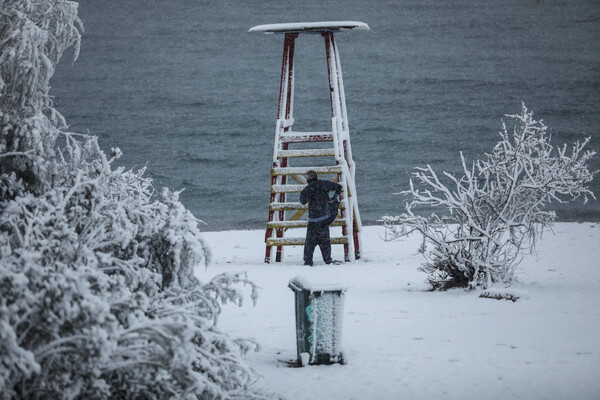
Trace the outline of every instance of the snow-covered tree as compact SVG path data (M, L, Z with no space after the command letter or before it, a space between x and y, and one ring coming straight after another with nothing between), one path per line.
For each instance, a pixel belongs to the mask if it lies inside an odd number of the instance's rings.
M570 150L566 145L557 148L550 144L551 138L544 123L534 119L523 103L521 115L506 115L516 123L510 131L504 122L500 133L501 139L492 152L468 165L461 153L463 175L459 177L445 171L440 178L428 164L425 168L417 168L414 177L421 186L421 191L410 179L410 190L403 193L412 197L401 216L383 218L388 238L393 240L416 231L423 236L423 244L420 250L428 260L420 268L429 275L429 281L434 288L490 286L495 283L507 284L513 280L515 270L525 253L534 251L537 239L544 229L552 226L556 214L547 207L552 201L563 203L583 197L584 202L595 196L587 186L597 172L588 170L588 162L596 152L584 149L590 138L574 143ZM438 207L446 210L443 214L426 217L415 214L419 206Z
M222 304L230 301L241 303L240 283L254 286L244 275L219 275L207 283L201 283L192 275L196 265L209 263L209 250L201 238L196 219L178 201L178 193L165 190L157 193L144 173L111 168L111 163L121 152L115 148L109 160L99 147L96 137L69 133L64 118L54 109L48 87L54 68L66 49L73 46L77 57L82 29L75 2L60 0L0 0L0 399L248 399L266 397L251 387L256 378L241 358L247 350L257 347L249 340L234 340L218 330L216 323Z

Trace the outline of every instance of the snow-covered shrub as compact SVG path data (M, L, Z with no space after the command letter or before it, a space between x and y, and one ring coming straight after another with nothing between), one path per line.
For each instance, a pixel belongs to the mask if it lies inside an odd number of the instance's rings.
M508 283L512 281L515 269L527 251L533 252L538 236L555 221L555 213L547 208L552 201L563 203L583 197L585 202L594 195L587 186L597 172L589 172L588 162L596 152L584 149L590 138L574 143L570 151L567 146L555 147L550 144L551 137L542 121L536 121L523 103L521 115L506 115L516 123L510 131L504 122L500 133L501 139L491 152L468 166L461 152L463 175L459 177L444 171L441 179L428 164L425 168L417 168L413 175L422 187L420 191L410 179L410 190L403 193L412 197L401 216L383 218L388 239L395 239L417 231L423 236L423 244L420 250L428 260L420 268L429 275L429 281L434 288L490 286L494 283ZM443 207L446 212L441 216L434 214L429 217L414 214L418 206Z
M48 84L56 64L67 47L79 46L81 26L77 16L77 3L61 0L0 0L0 399L209 399L264 398L250 386L256 378L241 358L255 344L246 340L232 340L215 326L223 302L241 302L240 284L255 286L242 275L219 275L204 285L193 276L194 267L208 263L210 252L201 238L196 219L179 203L178 194L165 189L157 194L143 171L112 170L111 163L121 152L116 148L109 160L99 147L95 137L67 132L64 118L53 108Z

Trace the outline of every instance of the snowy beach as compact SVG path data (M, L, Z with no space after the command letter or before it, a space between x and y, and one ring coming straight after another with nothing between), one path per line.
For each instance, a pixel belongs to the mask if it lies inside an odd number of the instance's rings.
M338 1L222 3L178 1L82 2L62 0L13 0L0 6L0 400L85 400L452 399L600 399L599 237L600 221L598 148L600 52L594 51L600 31L600 2L531 2L499 7L477 6L466 0L444 3L415 0L377 4L354 0L341 7ZM247 28L257 31L285 33L283 59L273 37L252 36ZM294 47L300 32L325 42L320 44ZM429 291L426 274L436 286L451 285L476 290ZM537 244L538 256L528 256L514 274L522 249ZM338 31L370 27L372 34L350 36ZM310 258L314 243L322 247L324 261ZM399 241L384 241L384 224ZM348 60L344 73L349 90L344 90L341 59ZM272 247L297 246L271 256ZM419 250L430 258L425 268Z
M251 306L249 289L243 307L226 306L219 320L219 328L234 337L252 337L262 346L261 351L247 355L248 364L261 376L256 385L291 399L563 399L597 399L600 394L600 271L598 267L600 256L600 225L592 223L557 223L553 232L547 231L538 245L538 255L527 256L517 270L519 283L500 291L520 298L516 302L478 297L481 292L458 290L427 293L426 275L416 269L424 259L416 252L420 241L417 235L402 241L386 242L381 239L385 230L379 226L365 227L363 233L364 259L355 263L329 267L323 264L317 249L314 268L301 266L302 247L285 248L284 263L264 264L264 230L203 233L214 255L208 270L197 270L197 276L204 282L220 272L245 272L261 288L257 306ZM336 282L348 288L345 298L342 344L347 361L346 365L315 366L292 368L296 358L296 346L293 292L287 287L289 280L299 275L312 279ZM334 259L343 260L341 246L333 246Z

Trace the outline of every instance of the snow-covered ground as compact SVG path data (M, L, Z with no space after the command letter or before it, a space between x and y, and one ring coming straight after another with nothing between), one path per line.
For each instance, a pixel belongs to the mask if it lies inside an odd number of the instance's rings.
M426 292L425 275L417 269L423 258L415 253L420 240L416 236L403 241L385 242L379 237L384 234L382 227L365 227L363 234L363 260L352 264L324 266L317 248L314 268L302 266L302 247L286 248L284 263L264 265L264 231L210 232L203 234L213 251L213 261L208 270L198 271L198 277L205 282L218 273L247 271L249 278L262 288L257 306L253 308L248 294L244 307L226 306L219 322L220 328L235 337L252 337L262 345L261 351L247 355L247 362L262 376L255 384L293 399L570 399L600 399L600 225L588 223L558 223L553 232L547 232L538 246L539 256L528 256L518 268L520 283L505 291L520 297L517 302L479 298L478 293L455 290L444 292ZM343 327L343 348L348 361L346 365L289 367L296 358L294 296L287 282L297 275L313 280L323 280L347 286ZM334 259L342 260L341 246L333 246Z

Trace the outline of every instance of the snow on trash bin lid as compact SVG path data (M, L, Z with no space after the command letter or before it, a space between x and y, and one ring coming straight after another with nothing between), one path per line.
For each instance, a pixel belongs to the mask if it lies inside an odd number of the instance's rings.
M310 279L302 275L298 275L290 280L288 285L292 290L297 291L301 291L305 290L311 292L322 292L339 291L344 292L348 290L347 286L342 285L338 283L332 282L323 278L310 277Z

